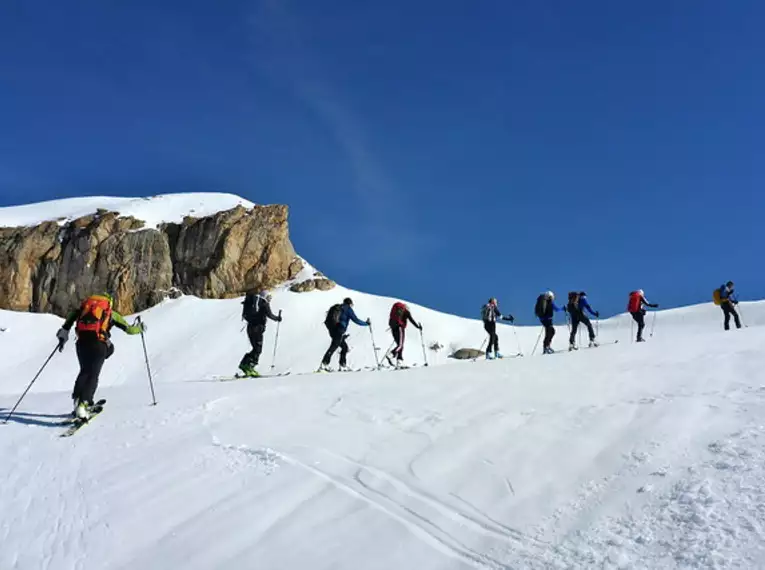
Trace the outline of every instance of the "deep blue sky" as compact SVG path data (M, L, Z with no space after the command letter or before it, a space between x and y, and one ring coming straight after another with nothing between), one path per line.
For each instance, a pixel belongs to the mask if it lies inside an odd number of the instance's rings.
M216 190L237 193L259 203L290 204L292 237L298 251L328 275L350 287L409 299L438 309L475 317L487 296L497 295L503 308L530 322L535 296L542 290L587 289L594 305L605 312L623 311L628 291L642 287L649 298L666 306L709 301L713 287L732 277L745 298L765 297L762 263L765 163L765 3L757 1L514 1L225 0L133 0L129 2L26 0L0 3L0 205L88 194L143 195L181 191Z

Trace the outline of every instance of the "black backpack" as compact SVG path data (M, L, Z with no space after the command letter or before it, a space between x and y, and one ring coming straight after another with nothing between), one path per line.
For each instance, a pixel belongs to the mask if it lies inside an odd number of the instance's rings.
M544 318L547 311L548 300L544 295L540 295L537 299L535 307L535 315L539 318Z
M339 324L343 309L343 305L339 304L334 304L336 305L331 306L327 313L325 320L325 325L332 327Z
M253 293L248 293L245 297L243 302L242 317L244 320L249 322L256 314L258 309L258 305L257 300L259 296Z

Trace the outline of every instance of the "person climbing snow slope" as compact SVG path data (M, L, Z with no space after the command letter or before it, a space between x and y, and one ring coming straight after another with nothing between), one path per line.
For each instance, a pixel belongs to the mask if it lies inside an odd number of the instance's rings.
M513 323L515 318L511 315L502 315L498 307L498 302L496 298L492 297L488 301L482 308L481 313L484 329L488 333L489 337L486 355L486 359L490 360L494 358L501 359L502 355L499 350L499 341L496 329L497 321L500 319Z
M340 371L349 371L347 364L347 356L349 349L346 340L347 336L346 331L351 321L360 326L371 326L371 320L362 321L356 315L353 308L353 301L349 298L345 298L342 304L333 305L328 311L325 320L325 324L331 339L331 344L324 356L318 371L331 371L329 367L332 356L337 349L340 348Z
M87 421L93 411L95 393L98 387L100 373L104 363L114 352L110 331L115 326L130 335L137 335L147 330L143 322L136 326L129 325L119 313L113 309L114 299L109 293L91 295L83 301L79 308L71 311L56 335L59 342L59 351L62 351L69 337L70 328L74 325L77 337L76 349L80 370L74 385L72 396L74 408L73 415L78 419Z
M417 330L422 330L422 326L414 320L408 307L404 302L397 302L392 305L389 320L389 324L395 344L395 346L386 358L391 366L399 367L403 367L403 356L406 326L410 322ZM395 362L392 361L395 357Z
M598 346L594 329L590 320L586 313L588 312L595 317L599 317L599 313L591 308L586 296L586 292L570 292L567 308L571 323L571 328L569 340L569 350L576 350L576 336L580 323L587 327L589 335L589 346L592 347Z
M239 365L239 369L247 377L258 377L260 373L256 371L263 348L263 340L268 319L278 322L282 321L281 314L277 316L273 314L270 304L272 297L265 289L258 294L252 292L248 293L243 302L242 318L247 322L247 334L252 350L244 355Z
M551 354L555 351L551 348L551 344L556 331L553 324L554 318L554 313L564 310L557 306L554 301L555 297L553 291L548 291L538 296L535 308L535 313L544 328L545 334L543 344L543 354Z
M658 304L650 304L645 297L642 289L636 291L630 292L627 310L632 316L638 327L636 342L644 342L643 333L645 326L645 319L644 319L646 312L645 307L658 308Z

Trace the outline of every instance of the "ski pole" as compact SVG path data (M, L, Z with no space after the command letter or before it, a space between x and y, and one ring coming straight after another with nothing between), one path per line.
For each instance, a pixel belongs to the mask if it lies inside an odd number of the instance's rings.
M371 323L369 324L370 336L371 336L373 352L375 357L376 365L378 369L380 368L380 364L379 359L377 353L377 347L374 338L373 331Z
M531 355L532 357L535 353L539 343L542 337L543 332L545 331L544 327L543 326L539 334L536 342L532 351Z
M421 341L422 348L424 361L424 366L428 367L428 364L425 345L423 332L422 325L420 325L420 329Z
M276 335L275 340L271 368L272 373L275 367L275 362L277 351L281 321L282 312L280 309L278 316L279 316L279 320L277 323Z
M516 341L518 349L518 355L523 356L523 354L520 343L519 337L517 333L517 330L514 324L512 327Z
M23 399L31 388L55 354L61 347L61 345L57 345L52 352L28 386L12 409L9 413L5 419L3 423L7 424L9 420L20 404Z
M657 312L654 312L653 315L652 324L651 328L650 337L653 337L656 321Z
M157 404L150 367L147 349L146 346L144 332L144 328L142 325L142 321L140 315L135 319L141 329L140 333L141 337L147 371L150 387L152 398L152 405L156 406Z

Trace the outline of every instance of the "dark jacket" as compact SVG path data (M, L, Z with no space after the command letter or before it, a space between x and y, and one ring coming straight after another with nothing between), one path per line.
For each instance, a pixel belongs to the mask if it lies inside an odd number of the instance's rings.
M281 317L274 315L267 299L258 295L252 294L248 294L243 303L243 317L249 325L258 326L265 326L268 318L274 321L281 321Z

